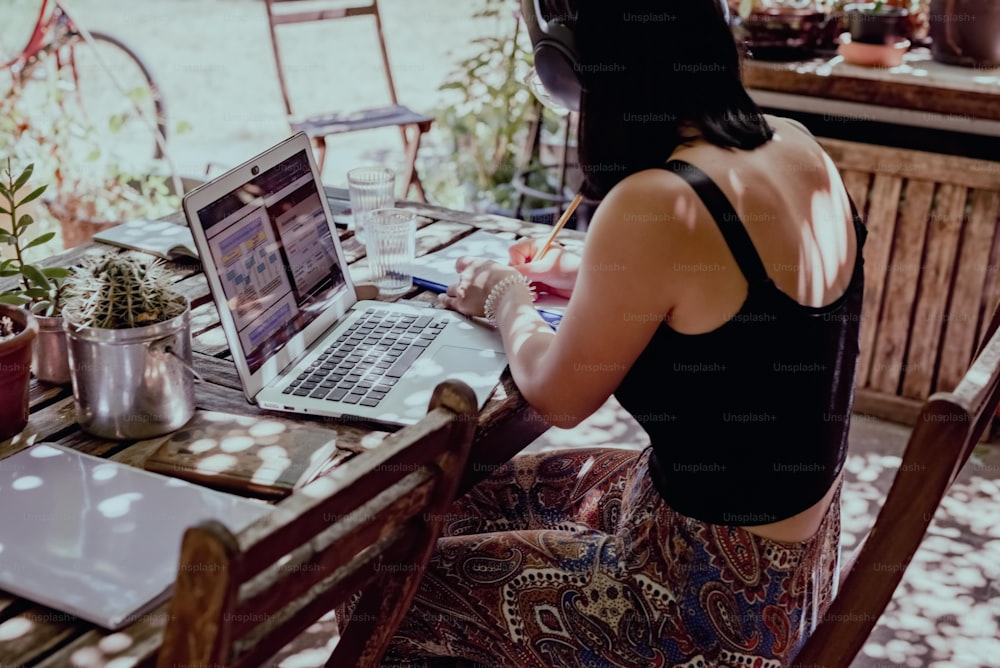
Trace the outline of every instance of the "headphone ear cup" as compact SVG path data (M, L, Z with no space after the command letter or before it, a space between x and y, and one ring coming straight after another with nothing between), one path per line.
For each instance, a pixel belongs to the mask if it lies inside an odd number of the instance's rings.
M573 111L578 111L582 92L582 84L579 78L578 65L573 53L567 50L564 44L556 40L544 39L534 45L534 64L536 72L547 93L562 106Z
M573 32L561 18L544 19L541 15L540 0L521 0L522 12L533 46L535 71L547 93L562 106L574 111L578 111L582 92L582 83L579 77L579 59Z

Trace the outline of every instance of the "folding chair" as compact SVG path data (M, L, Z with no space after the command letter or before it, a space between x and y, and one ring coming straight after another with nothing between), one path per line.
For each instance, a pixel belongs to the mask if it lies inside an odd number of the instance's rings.
M466 462L478 415L475 395L465 383L447 380L435 388L428 415L417 424L404 429L277 504L274 511L236 535L214 520L188 529L183 540L178 576L157 664L161 668L181 666L260 666L326 613L361 593L327 666L376 666L410 605L440 531L442 517L454 497Z
M1000 311L999 307L994 313L978 355L954 391L934 393L923 405L890 490L872 528L853 553L850 561L843 569L838 593L818 626L795 658L792 666L848 666L860 650L891 599L945 494L970 456L972 450L992 421L1000 398Z
M370 0L368 4L354 3L347 5L341 0L266 0L266 10L272 47L287 118L293 131L303 131L311 138L316 149L318 166L322 172L326 151L326 140L328 136L356 131L395 126L399 127L405 150L405 167L400 181L403 185L403 197L407 196L412 185L416 187L420 201L427 202L415 165L422 135L429 131L433 118L413 111L405 106L399 104L387 52L377 0ZM391 102L390 106L359 110L349 113L335 112L299 117L294 113L280 50L277 26L340 19L368 15L374 18L383 68Z

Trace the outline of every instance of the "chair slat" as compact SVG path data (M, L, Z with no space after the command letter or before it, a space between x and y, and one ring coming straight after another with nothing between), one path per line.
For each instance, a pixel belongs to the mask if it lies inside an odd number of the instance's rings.
M871 380L871 387L887 393L895 394L903 373L907 344L910 334L913 308L918 284L922 271L922 262L927 226L935 189L935 183L921 180L910 180L906 186L898 223L895 231L893 247L885 281L886 296L881 323L876 338Z
M970 193L970 214L962 232L959 255L956 262L951 299L945 316L942 351L938 364L937 388L946 391L956 387L974 355L976 342L982 338L978 331L983 304L988 298L987 276L989 260L1000 209L1000 192L979 189Z
M968 193L967 188L945 184L939 187L935 199L935 205L930 217L923 260L920 264L918 294L913 314L902 384L902 395L922 400L931 393L944 325L944 317L961 236Z
M858 366L859 384L866 387L872 384L875 343L883 316L883 300L886 290L887 276L889 272L898 215L899 196L904 182L901 177L876 174L873 180L867 219L868 237L864 253L865 261L865 290L860 331L860 354Z

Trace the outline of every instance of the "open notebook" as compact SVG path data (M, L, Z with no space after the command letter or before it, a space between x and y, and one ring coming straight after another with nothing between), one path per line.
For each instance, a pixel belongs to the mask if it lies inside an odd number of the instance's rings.
M0 589L113 630L129 624L167 598L176 577L184 529L207 519L216 519L236 533L269 512L271 507L264 503L223 493L119 463L87 455L59 445L40 443L0 461Z
M455 267L456 261L463 256L470 256L488 258L505 264L509 262L508 248L515 242L484 230L477 230L468 236L442 249L417 258L413 264L414 283L433 291L443 293L450 284L457 282L458 276ZM552 326L557 326L568 304L568 299L560 296L541 292L534 303L542 317Z
M135 219L94 234L94 240L107 244L151 254L166 260L171 260L183 257L199 258L189 227L160 220Z

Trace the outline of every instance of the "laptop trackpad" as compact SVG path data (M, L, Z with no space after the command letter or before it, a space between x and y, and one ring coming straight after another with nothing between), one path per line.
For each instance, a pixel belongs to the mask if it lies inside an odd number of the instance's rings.
M506 356L501 352L454 346L442 346L429 358L419 357L405 375L406 389L406 404L412 409L417 409L424 414L435 385L446 379L454 379L464 381L475 391L480 409L498 382L500 373L506 365Z

